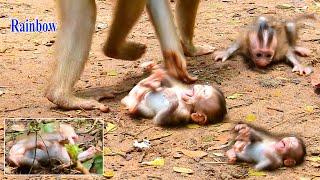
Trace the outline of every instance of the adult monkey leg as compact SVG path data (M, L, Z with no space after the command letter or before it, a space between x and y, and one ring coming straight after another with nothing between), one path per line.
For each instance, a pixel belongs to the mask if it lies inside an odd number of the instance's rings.
M185 55L190 57L195 56L199 56L211 53L215 50L214 49L213 47L208 45L200 46L195 46L193 43L194 30L195 24L195 20L200 0L177 0L176 5L176 18L177 24L179 31L182 45Z
M169 74L185 82L190 83L194 82L197 78L190 76L188 72L187 73L186 59L183 53L182 47L177 34L173 20L173 16L169 6L168 0L147 0L147 9L157 34L161 47L164 58L165 64Z
M109 34L108 39L105 44L103 49L105 54L110 57L119 59L130 60L135 60L141 57L144 53L147 47L143 44L127 41L126 42L126 38L133 26L141 15L143 11L146 4L146 0L134 0L134 3L127 0L118 0L116 8L114 14L113 20Z
M64 109L99 109L102 111L108 111L108 107L97 101L92 99L85 99L77 97L73 94L73 88L76 82L79 78L83 70L89 54L96 17L96 5L94 0L57 0L58 9L61 21L61 28L59 32L57 40L56 53L55 57L56 61L53 73L51 77L51 81L46 93L46 97L55 104Z

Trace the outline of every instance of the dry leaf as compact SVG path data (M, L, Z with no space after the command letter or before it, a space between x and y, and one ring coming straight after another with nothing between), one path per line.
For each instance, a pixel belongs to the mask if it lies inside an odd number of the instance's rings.
M113 170L111 169L106 169L103 175L104 177L108 178L112 178L115 174Z
M163 158L159 157L151 161L147 162L143 162L140 164L144 165L157 166L164 166L165 161L164 160Z
M320 156L310 156L312 157L307 157L306 160L313 162L320 162Z
M202 126L199 125L197 124L187 124L186 127L190 129L196 129Z
M208 153L203 151L192 151L184 149L178 149L180 150L176 150L182 152L183 154L191 158L201 158L208 155Z
M227 99L236 99L244 95L240 93L234 93L234 94L227 97Z
M173 167L173 171L175 172L189 174L193 174L194 172L192 169L180 167Z
M306 105L308 106L304 106L306 107L304 108L306 112L311 113L315 112L314 111L314 107L312 106Z
M105 156L109 156L114 154L113 153L112 149L108 147L104 147L103 155L104 154Z
M220 141L221 144L224 144L228 143L229 140L232 139L232 134L228 133L229 134L223 134L215 138L215 140Z
M108 72L107 75L110 76L117 76L118 74L116 70L112 70Z
M109 122L107 122L106 129L106 133L110 132L114 132L117 128L117 126Z
M220 157L224 157L224 153L217 153L213 152L212 154L215 156Z
M256 121L257 118L256 115L251 113L252 114L248 114L246 117L246 121L248 122L251 122Z
M255 169L251 169L251 167L248 172L248 175L251 176L266 176L267 174L265 172L261 171L256 171Z

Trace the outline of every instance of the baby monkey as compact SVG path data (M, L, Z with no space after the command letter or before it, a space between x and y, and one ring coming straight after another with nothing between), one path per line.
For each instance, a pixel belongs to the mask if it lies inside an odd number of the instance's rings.
M219 89L208 85L199 85L187 86L170 77L168 73L164 70L156 67L153 62L148 65L154 70L151 75L137 84L121 102L123 103L132 115L139 115L148 118L153 118L156 125L176 125L191 122L189 121L202 125L210 123L222 121L227 113L225 97Z
M280 62L288 60L293 66L292 72L297 72L301 75L305 74L307 75L312 72L312 68L303 66L300 62L298 56L305 57L309 56L311 50L305 49L307 48L297 46L298 34L298 30L303 26L299 22L306 19L316 19L316 16L313 14L305 14L297 17L292 20L284 21L286 22L277 21L272 18L268 18L260 16L253 25L248 28L245 32L241 33L237 41L232 44L228 49L224 51L220 51L215 53L215 60L222 60L223 63L233 55L240 55L253 64L259 68L264 68L273 63Z
M77 140L78 136L71 125L60 123L60 127L57 132L49 133L43 133L36 138L35 134L26 135L19 139L11 148L9 152L8 161L12 166L21 167L32 167L35 169L43 167L52 161L58 161L63 167L67 167L71 165L71 159L64 145L67 144L75 144L75 140ZM91 158L95 155L96 151L95 147L90 147L89 149L83 152L79 153L78 158L79 161L84 161Z
M232 164L236 163L237 160L252 163L256 163L254 168L258 170L273 170L283 166L291 167L302 163L306 154L306 148L302 140L294 136L280 137L274 136L261 129L255 128L246 124L237 124L234 129L237 133L236 141L232 148L226 152L228 158L228 162Z

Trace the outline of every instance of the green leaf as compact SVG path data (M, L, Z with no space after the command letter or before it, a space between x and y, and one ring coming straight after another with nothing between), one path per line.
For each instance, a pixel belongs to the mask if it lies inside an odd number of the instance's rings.
M88 160L82 163L82 164L86 169L90 170L93 164L94 160L95 159L91 159L89 160Z
M80 146L73 144L65 144L65 146L69 155L70 156L72 160L76 161L79 153L82 152L82 149L78 147Z
M54 122L50 123L42 124L40 126L42 132L45 133L51 133L55 132L58 128L57 128L59 124Z
M96 155L94 159L93 167L92 168L93 172L97 173L98 174L103 174L103 158L102 154L98 154L100 155Z

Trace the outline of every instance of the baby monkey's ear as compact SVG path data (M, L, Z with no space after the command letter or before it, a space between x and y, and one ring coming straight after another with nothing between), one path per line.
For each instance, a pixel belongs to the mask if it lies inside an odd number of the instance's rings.
M204 113L200 112L195 112L197 113L192 113L191 116L192 121L198 124L203 125L204 125L208 123L207 121L207 117Z
M295 166L296 162L294 159L290 158L286 158L284 161L284 165L288 167L290 167Z

